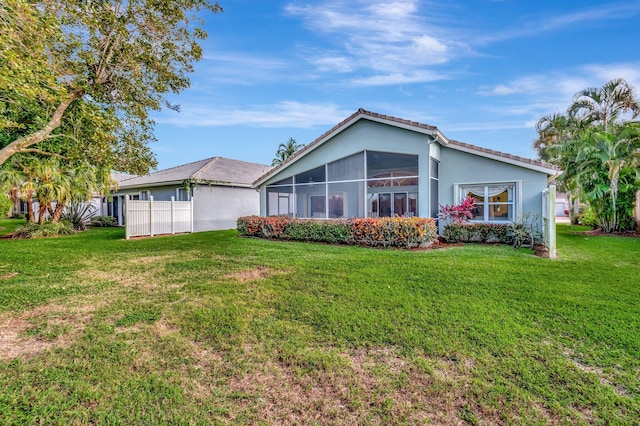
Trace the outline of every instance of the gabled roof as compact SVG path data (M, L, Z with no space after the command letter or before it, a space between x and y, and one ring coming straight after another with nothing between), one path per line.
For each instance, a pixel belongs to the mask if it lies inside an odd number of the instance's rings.
M555 166L540 160L529 159L457 141L450 140L435 126L373 112L361 108L352 115L291 156L286 160L253 182L253 186L257 187L277 173L305 156L335 136L360 120L364 119L429 135L436 141L445 146L462 151L531 169L553 175L560 170Z
M254 180L267 172L271 167L265 165L218 157L210 158L163 170L146 175L131 178L120 183L121 190L151 186L156 186L180 184L187 180L197 183L202 183L226 186L249 187Z

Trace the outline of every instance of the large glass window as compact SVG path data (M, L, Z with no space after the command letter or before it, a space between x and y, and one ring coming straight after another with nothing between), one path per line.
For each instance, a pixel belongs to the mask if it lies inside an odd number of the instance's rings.
M353 182L329 183L328 188L329 197L328 206L329 210L328 215L329 218L339 218L364 217L365 213L364 208L364 181L355 181Z
M360 180L364 178L364 153L362 152L327 164L328 174L328 180L333 182L337 181L356 180Z
M293 216L294 208L293 178L289 178L278 182L266 188L267 194L267 216Z
M418 216L418 155L413 155L368 151L355 154L298 174L292 178L285 179L267 186L267 215L286 215L304 218L348 218L353 217Z
M325 166L323 166L301 173L295 176L295 183L298 184L314 183L321 182L325 182L326 179L325 174Z
M296 217L313 218L326 218L326 186L324 183L318 184L295 185L296 203Z
M471 196L475 198L476 204L472 212L474 221L495 222L513 221L515 218L515 183L506 183L504 184L485 184L463 185L460 188L460 192L461 199Z

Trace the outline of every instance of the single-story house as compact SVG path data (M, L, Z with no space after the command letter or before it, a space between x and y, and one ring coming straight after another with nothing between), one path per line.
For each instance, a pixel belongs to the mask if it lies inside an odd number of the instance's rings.
M542 191L547 188L549 179L559 172L556 167L542 161L524 158L448 139L437 127L360 109L343 121L279 165L254 181L253 186L260 190L260 214L267 216L280 215L302 218L337 218L405 216L437 217L440 205L457 204L470 194L478 201L472 222L510 223L526 213L542 216Z
M270 170L270 166L219 157L214 157L195 162L120 181L118 190L105 200L107 214L118 219L119 224L124 224L124 208L126 195L133 200L149 200L151 196L156 201L170 201L172 197L177 201L189 201L193 198L193 231L219 230L235 228L237 218L241 216L259 214L259 194L252 187L253 181Z

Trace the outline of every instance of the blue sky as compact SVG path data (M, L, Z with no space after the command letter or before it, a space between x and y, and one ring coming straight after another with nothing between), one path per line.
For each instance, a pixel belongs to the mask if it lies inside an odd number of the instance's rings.
M191 76L191 88L169 100L182 106L179 113L168 110L155 114L157 142L151 145L162 169L217 155L269 165L279 144L291 138L306 145L360 108L434 125L449 138L526 157L536 157L531 145L536 136L534 123L544 115L565 110L575 92L621 76L640 89L640 58L638 44L640 33L640 1L615 2L582 0L552 1L499 0L399 1L354 0L308 1L219 0L225 12L205 17L209 37L204 43L204 56Z

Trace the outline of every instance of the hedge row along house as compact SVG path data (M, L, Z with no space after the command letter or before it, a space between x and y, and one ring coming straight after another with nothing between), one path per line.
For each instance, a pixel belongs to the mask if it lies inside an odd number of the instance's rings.
M495 223L510 222L527 213L542 217L542 194L551 178L559 172L556 167L542 161L523 158L448 139L437 127L360 109L352 115L252 183L260 195L260 214L268 216L282 215L299 218L337 218L405 216L437 217L440 205L457 204L470 194L477 200L472 221Z

